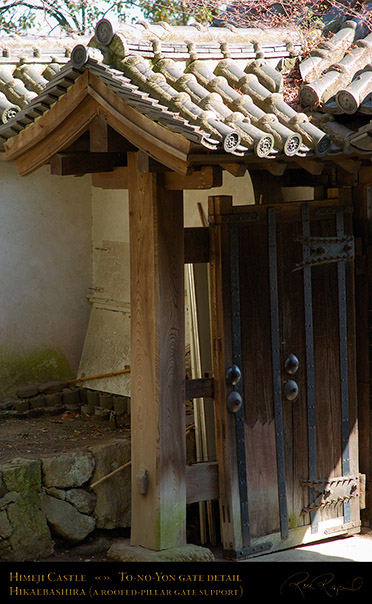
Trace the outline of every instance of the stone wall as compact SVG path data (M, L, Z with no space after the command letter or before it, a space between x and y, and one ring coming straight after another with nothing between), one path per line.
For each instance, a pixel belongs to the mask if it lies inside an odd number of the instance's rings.
M24 561L42 559L52 554L54 547L53 539L57 536L73 544L81 542L96 528L106 529L130 527L130 467L125 468L91 489L91 485L130 460L130 440L122 438L89 448L85 451L68 453L44 458L40 460L15 459L0 466L0 561Z
M79 387L70 383L59 380L40 384L30 384L20 387L13 393L0 399L0 419L5 419L13 417L24 418L46 414L60 413L64 410L77 411L84 415L105 417L115 424L121 417L130 415L130 397L116 395L87 388Z

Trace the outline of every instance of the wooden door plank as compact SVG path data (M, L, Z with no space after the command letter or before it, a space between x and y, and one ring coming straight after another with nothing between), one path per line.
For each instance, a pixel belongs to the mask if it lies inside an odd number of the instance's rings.
M217 453L219 461L220 513L222 543L224 550L228 551L232 549L237 550L243 546L239 488L237 472L237 460L234 416L227 408L226 399L228 394L225 375L227 369L232 363L231 332L230 268L229 255L225 252L228 248L228 237L227 224L222 228L211 228L210 250L211 264L211 314L213 318L212 325L213 368L215 382L214 389L215 401L217 444ZM221 213L231 211L233 199L229 196L217 197L208 197L209 207L209 213L212 223L217 221Z
M281 359L283 387L283 420L286 445L285 458L285 468L288 514L290 528L302 525L309 522L309 517L301 514L303 507L308 504L308 493L301 485L299 478L308 475L307 391L306 360L305 323L304 278L303 271L293 271L294 267L302 260L302 247L294 238L302 234L302 224L299 215L297 221L279 223L277 230L279 296L281 307ZM292 401L286 399L284 392L284 386L290 380L295 381L299 389L299 393L296 399ZM299 361L299 368L293 376L285 371L285 362L290 354L296 355Z
M182 193L165 191L161 175L138 172L136 154L128 153L129 181L131 283L131 379L132 487L132 509L131 544L158 550L185 544L186 502L186 456L184 403L185 397L184 341L184 262ZM144 470L148 471L149 483L148 493L144 495L138 492L136 486L137 476Z

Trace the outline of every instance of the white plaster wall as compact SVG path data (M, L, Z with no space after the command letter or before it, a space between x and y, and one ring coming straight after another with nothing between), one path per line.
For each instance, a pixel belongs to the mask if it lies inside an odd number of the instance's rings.
M24 354L48 347L59 350L66 358L73 372L77 371L89 317L90 307L87 296L91 281L91 185L89 176L80 178L51 176L47 166L26 177L20 177L14 165L1 160L0 165L0 281L1 285L0 308L0 348L18 354Z
M78 373L79 377L104 376L112 372L122 371L125 366L130 364L130 282L128 192L124 190L106 190L92 186L92 236L93 282L90 296L91 312ZM130 395L130 375L129 373L89 380L82 383L85 387L122 395Z

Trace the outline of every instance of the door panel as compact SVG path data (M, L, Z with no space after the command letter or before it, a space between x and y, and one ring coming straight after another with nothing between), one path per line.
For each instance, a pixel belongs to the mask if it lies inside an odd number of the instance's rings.
M338 201L257 206L233 207L231 197L210 198L211 248L211 280L215 386L220 477L223 487L221 495L223 546L238 558L286 547L350 530L358 530L359 520L354 324L353 242L344 235L351 235L351 207ZM242 379L236 384L226 383L226 370L232 365L239 365ZM241 398L241 407L232 413L227 402L233 391L235 401ZM298 369L285 362L294 356L298 359ZM334 492L340 503L331 502Z

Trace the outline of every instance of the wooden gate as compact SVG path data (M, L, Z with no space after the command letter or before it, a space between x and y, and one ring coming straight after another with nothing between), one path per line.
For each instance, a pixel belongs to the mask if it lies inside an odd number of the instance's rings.
M356 397L353 259L352 208L346 200L247 206L232 206L232 197L211 197L209 207L211 250L211 287L215 388L222 537L225 556L235 558L243 558L360 530L360 505L363 477L359 475Z

